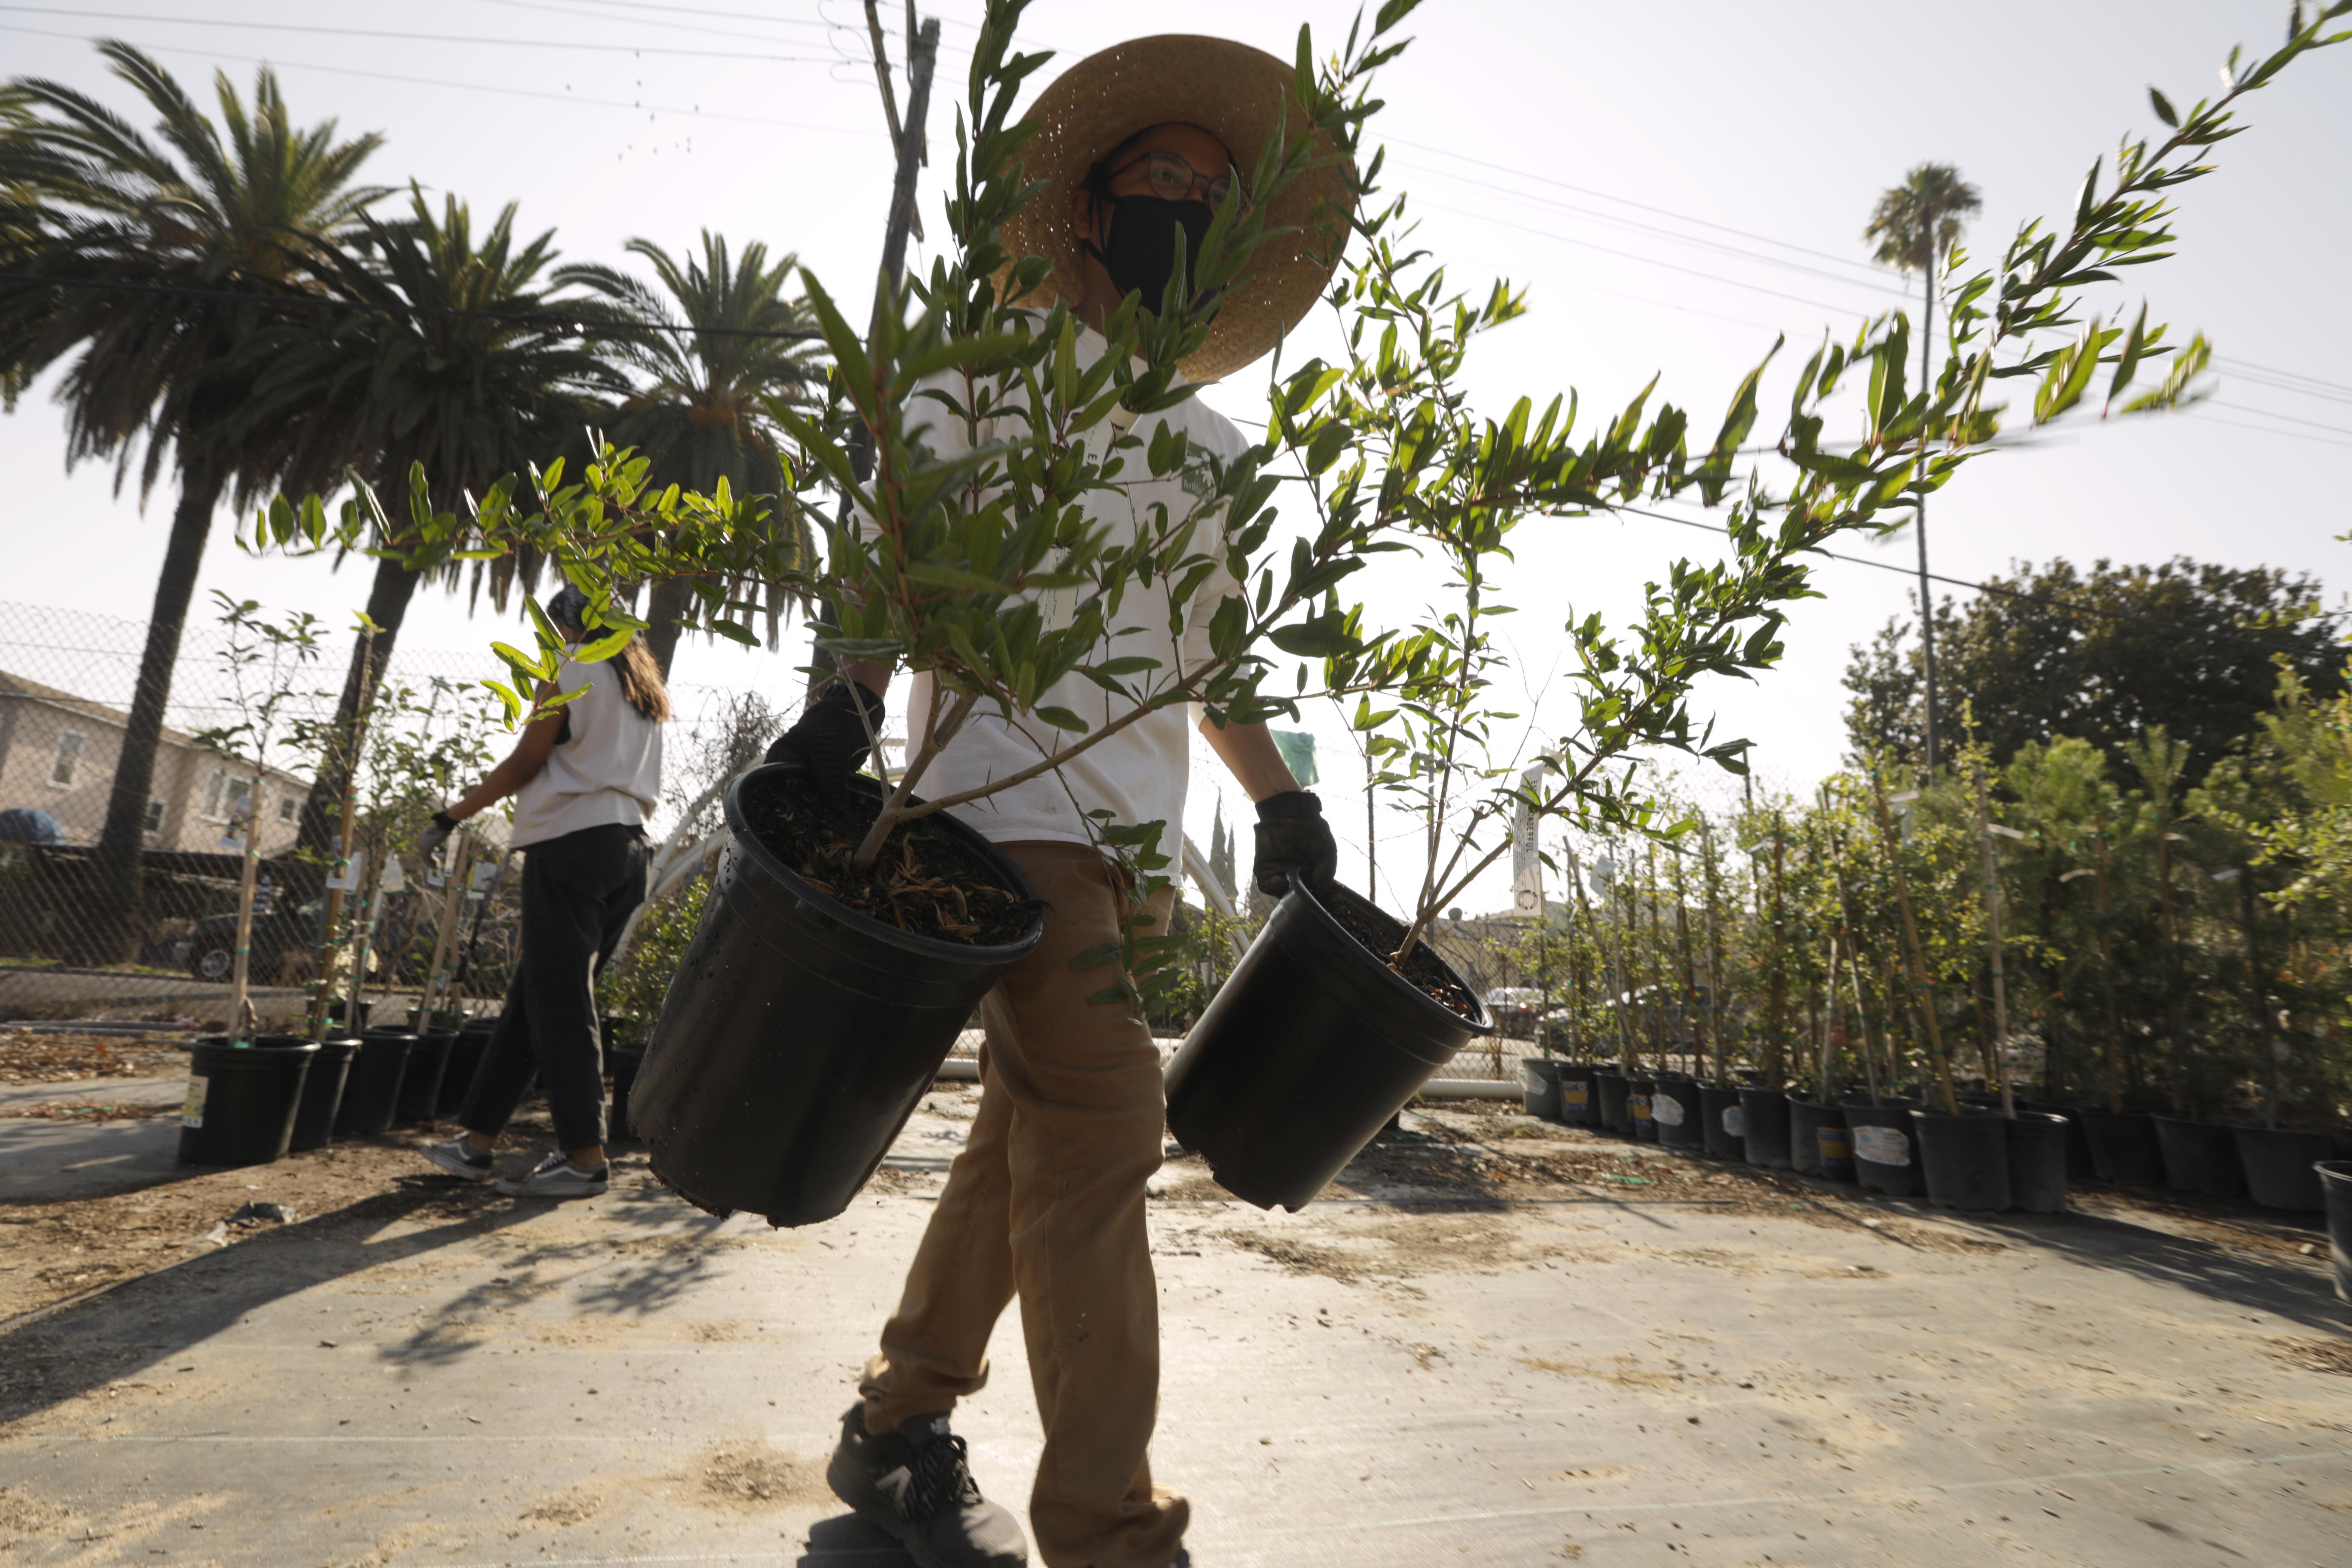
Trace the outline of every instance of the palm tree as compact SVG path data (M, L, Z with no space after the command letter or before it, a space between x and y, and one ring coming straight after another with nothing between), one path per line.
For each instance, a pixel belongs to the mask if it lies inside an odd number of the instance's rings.
M1923 314L1920 339L1922 391L1929 389L1934 310L1942 264L1960 237L1962 217L1981 211L1980 195L1949 165L1921 163L1907 173L1903 184L1882 192L1864 237L1878 242L1874 260L1906 272L1917 271L1923 276ZM1925 512L1925 491L1916 495L1916 534L1918 566L1920 617L1925 681L1925 742L1927 772L1931 778L1938 760L1936 672Z
M814 316L803 299L787 300L782 291L799 263L789 252L770 267L764 244L750 244L734 262L724 237L703 231L701 258L681 264L652 240L633 238L625 248L651 264L661 291L609 268L587 265L564 268L556 276L593 289L635 327L620 350L639 384L621 407L612 438L648 458L652 481L709 492L723 477L736 494L784 495L781 442L761 410L762 397L796 395L824 375ZM647 643L667 675L690 590L673 579L655 584L646 606ZM814 545L805 521L778 503L770 526L794 529L810 554ZM772 637L782 605L772 598L769 606Z
M334 285L364 308L341 316L331 332L289 329L257 340L252 352L261 363L246 418L260 426L280 426L295 410L310 411L299 426L306 471L348 460L395 507L404 507L412 468L421 468L432 504L442 510L572 444L627 389L620 372L577 332L572 301L545 279L556 258L552 230L519 243L512 203L478 237L466 204L446 196L438 216L414 187L407 218L389 224L370 220L354 244L338 247L330 263ZM392 557L377 557L366 612L380 628L371 650L375 670L383 669L422 574ZM323 851L333 840L331 809L342 795L343 768L331 761L319 771L303 814L299 843ZM355 647L341 702L336 733L346 730L367 684L366 654ZM491 565L492 602L502 608L518 563L510 555ZM462 568L453 563L442 582L458 588Z
M11 280L0 283L0 367L20 383L71 355L58 394L68 411L68 460L112 456L119 488L137 456L142 499L170 460L181 487L97 857L94 957L127 958L135 942L142 885L142 824L180 638L215 506L226 491L239 504L274 483L308 479L290 471L284 433L238 424L250 371L236 351L269 325L325 320L314 265L321 246L349 227L385 191L352 183L380 137L338 141L334 121L297 129L271 71L258 71L250 114L224 74L215 78L219 123L207 117L159 64L129 45L110 40L100 51L158 117L154 141L87 95L48 79L19 79L8 89L26 117L0 139L0 188L33 191L46 218L38 233L10 247Z

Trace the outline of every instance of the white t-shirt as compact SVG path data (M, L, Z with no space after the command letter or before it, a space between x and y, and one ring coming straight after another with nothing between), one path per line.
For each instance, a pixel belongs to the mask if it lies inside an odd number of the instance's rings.
M1219 563L1195 591L1181 638L1169 632L1171 585L1157 576L1149 589L1129 586L1097 659L1140 655L1160 661L1157 669L1118 679L1131 689L1161 689L1212 658L1208 626L1218 602L1241 591L1225 567L1222 510L1202 510L1210 485L1203 452L1230 462L1248 446L1234 423L1202 405L1196 395L1171 408L1134 419L1130 432L1146 445L1122 453L1124 467L1113 488L1089 492L1083 502L1088 522L1108 529L1111 547L1129 544L1162 505L1171 531L1199 514L1191 550L1215 554ZM1045 773L950 810L992 841L1094 842L1081 813L1107 809L1118 826L1164 823L1159 848L1172 857L1179 852L1189 771L1189 735L1199 721L1198 705L1181 702L1160 709ZM927 799L956 795L1033 765L1057 747L1085 739L1025 715L1008 721L985 700L919 781L916 794ZM1135 707L1075 671L1037 693L1035 707L1061 706L1097 728ZM931 397L909 399L907 427L940 457L969 451L965 424ZM1150 442L1163 426L1185 434L1193 453L1186 468L1155 480L1145 459ZM1066 625L1076 607L1076 590L1024 595L1040 605L1049 625ZM930 678L918 671L909 696L909 731L918 738L929 699ZM981 424L980 439L1016 438L1027 426L1018 416L999 416ZM1076 345L1082 368L1095 364L1108 345L1098 333L1081 328ZM1098 460L1115 437L1113 425L1131 416L1116 411L1087 437ZM925 382L966 401L962 377L952 373Z
M543 769L517 791L510 847L519 847L551 840L584 828L612 825L641 826L659 800L662 757L662 726L644 717L625 700L615 670L607 664L578 664L567 658L559 668L555 684L562 690L588 689L560 710L569 720L569 736L551 750Z

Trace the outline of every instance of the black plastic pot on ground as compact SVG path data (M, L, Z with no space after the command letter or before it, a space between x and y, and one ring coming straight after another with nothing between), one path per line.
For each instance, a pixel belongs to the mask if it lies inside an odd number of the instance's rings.
M2063 1212L2065 1206L2067 1118L2054 1113L2021 1110L2007 1129L2007 1154L2011 1206L2025 1212L2045 1214Z
M1739 1131L1739 1096L1738 1089L1716 1084L1700 1084L1699 1094L1704 1152L1718 1158L1744 1158L1744 1142Z
M2077 1113L2086 1136L2095 1173L2101 1180L2133 1184L2155 1186L2165 1184L2162 1157L2151 1119L2141 1113L2116 1113L2084 1106Z
M2061 1115L2066 1121L2066 1174L2071 1181L2096 1174L2088 1140L2079 1115L2079 1109L2074 1102L2022 1097L2018 1103L2023 1109Z
M408 1058L415 1037L405 1034L366 1034L360 1039L358 1051L352 1059L332 1130L337 1137L379 1134L392 1127Z
M728 787L724 806L731 833L698 928L676 972L631 1093L631 1114L659 1178L709 1213L752 1212L781 1226L814 1224L841 1213L876 1169L925 1092L971 1013L1006 965L1031 951L1043 935L1037 920L1014 942L983 947L910 933L852 910L803 878L750 831L746 805L763 791L792 786L796 774L773 763L744 773ZM919 830L946 835L997 884L1028 900L1034 895L1014 866L977 833L944 814L932 815ZM879 784L863 777L852 784L866 799L878 801Z
M449 1054L457 1035L456 1030L434 1029L416 1035L396 1101L395 1126L419 1126L435 1121Z
M1912 1111L1927 1194L1937 1205L1959 1209L2000 1211L2011 1205L2008 1151L2009 1119L1989 1110L1965 1107L1958 1116L1923 1107Z
M2328 1161L2318 1163L2314 1172L2322 1187L2336 1292L2339 1300L2352 1304L2352 1161Z
M1627 1104L1630 1084L1622 1071L1601 1068L1595 1071L1599 1124L1604 1131L1630 1136L1632 1131Z
M1658 1140L1658 1129L1653 1108L1655 1079L1647 1074L1628 1077L1627 1112L1629 1131L1637 1142L1655 1143Z
M2223 1199L2234 1199L2245 1196L2245 1182L2233 1135L2230 1127L2158 1114L2151 1117L2168 1186L2175 1191Z
M1858 1184L1864 1189L1893 1196L1916 1196L1923 1189L1916 1136L1911 1112L1919 1106L1915 1100L1885 1097L1877 1106L1847 1104L1844 1110Z
M359 1047L357 1039L338 1034L321 1042L306 1075L304 1086L289 1147L289 1152L302 1152L323 1147L331 1142L334 1123L351 1064ZM285 1037L290 1041L300 1042L301 1037Z
M1679 1074L1658 1078L1654 1082L1650 1108L1661 1146L1694 1152L1704 1148L1705 1128L1700 1085L1695 1080Z
M460 1027L450 1045L435 1108L436 1120L454 1116L464 1104L499 1020L494 1016L469 1020Z
M1466 1017L1423 992L1345 929L1326 903L1394 948L1406 928L1351 890L1335 885L1318 893L1294 885L1194 1026L1168 1068L1168 1125L1181 1144L1203 1155L1220 1184L1257 1207L1297 1210L1308 1203L1461 1047L1495 1028L1475 993L1448 967L1444 972L1476 1011Z
M1791 1092L1786 1096L1790 1164L1797 1173L1851 1180L1850 1148L1845 1138L1846 1124L1842 1108L1825 1105ZM1833 1173L1825 1169L1822 1150L1824 1131L1832 1131L1846 1169Z
M646 1048L643 1045L612 1047L606 1053L607 1064L611 1071L613 1086L607 1130L607 1142L622 1142L635 1136L630 1125L630 1100L635 1081L642 1065Z
M1598 1104L1595 1085L1595 1068L1589 1064L1559 1063L1557 1071L1559 1086L1559 1121L1570 1125L1590 1126L1598 1124Z
M1789 1101L1781 1089L1751 1083L1739 1088L1740 1131L1743 1142L1742 1152L1748 1163L1773 1169L1787 1170L1791 1168Z
M2325 1206L2315 1165L2335 1154L2334 1139L2324 1133L2241 1126L2231 1129L2244 1172L2248 1196L2258 1205L2292 1212L2317 1213Z
M289 1044L238 1046L216 1036L198 1040L191 1049L189 1089L184 1105L178 1151L180 1163L234 1166L268 1163L283 1157L288 1151L308 1071L318 1048L305 1038Z
M1520 1062L1524 1093L1523 1103L1527 1114L1542 1120L1558 1121L1560 1113L1560 1090L1559 1064L1556 1059L1544 1058L1521 1058Z

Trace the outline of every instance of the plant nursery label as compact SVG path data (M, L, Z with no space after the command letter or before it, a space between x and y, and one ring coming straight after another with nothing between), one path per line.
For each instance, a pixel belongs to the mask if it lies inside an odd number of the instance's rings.
M1653 1119L1652 1098L1646 1095L1629 1094L1627 1101L1629 1114L1632 1120L1637 1121Z
M1665 1126L1681 1126L1685 1121L1685 1110L1678 1099L1670 1095L1655 1096L1651 1104L1651 1113L1659 1123Z
M192 1075L183 1107L182 1123L184 1128L200 1129L204 1126L203 1116L209 1079L205 1077Z
M1817 1139L1820 1154L1823 1160L1846 1160L1851 1156L1852 1151L1846 1129L1824 1126L1817 1130Z
M1866 1125L1853 1131L1853 1152L1860 1158L1872 1163L1893 1166L1906 1166L1910 1163L1909 1141L1898 1129Z
M1744 1136L1744 1121L1741 1108L1736 1104L1726 1108L1722 1112L1721 1122L1723 1130L1727 1136L1737 1138Z
M1589 1097L1588 1086L1580 1081L1573 1084L1563 1083L1561 1091L1563 1105L1581 1107L1587 1104Z

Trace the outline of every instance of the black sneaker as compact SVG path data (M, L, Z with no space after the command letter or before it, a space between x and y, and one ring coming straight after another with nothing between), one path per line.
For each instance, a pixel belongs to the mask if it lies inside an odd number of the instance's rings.
M1028 1560L1025 1538L1012 1513L1001 1505L986 1502L968 1469L965 1440L950 1433L947 1415L918 1416L903 1423L898 1431L877 1436L866 1432L862 1402L844 1415L842 1438L827 1468L827 1482L837 1497L898 1540L921 1568L1024 1568Z
M478 1182L486 1183L494 1179L493 1157L489 1151L478 1151L469 1147L464 1134L445 1142L424 1146L418 1151L426 1159L449 1173Z
M601 1195L608 1190L609 1164L601 1164L590 1171L576 1165L560 1151L551 1152L527 1176L499 1181L494 1190L508 1196L557 1199L575 1199Z

